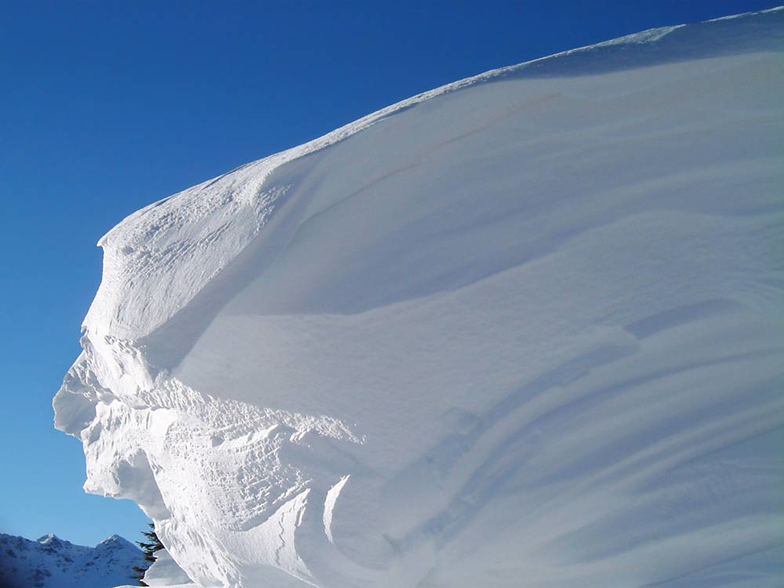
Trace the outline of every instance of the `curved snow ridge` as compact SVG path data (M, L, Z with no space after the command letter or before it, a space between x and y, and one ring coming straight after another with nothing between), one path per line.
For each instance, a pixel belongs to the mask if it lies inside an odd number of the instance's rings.
M316 141L243 167L138 212L105 236L105 278L85 323L82 351L55 399L56 427L81 438L87 459L87 491L135 500L152 518L166 549L195 583L204 586L491 586L680 586L776 586L783 567L780 546L782 463L784 348L782 237L784 230L781 55L784 12L780 10L655 31L466 79L384 109Z
M290 162L338 143L399 112L456 91L516 75L549 76L602 73L616 68L637 67L677 60L764 49L771 36L769 20L784 14L781 7L692 25L679 25L652 29L522 63L495 69L424 92L359 119L310 142L248 164L157 202L131 215L105 235L98 243L104 250L103 280L82 326L88 331L134 340L149 334L189 303L198 292L232 262L247 245L264 231L272 231L273 227L265 228L285 202L290 185L268 185L267 181L274 170ZM624 51L627 46L651 45L653 52L638 56L628 65ZM768 27L761 38L756 25L761 18ZM728 41L725 26L729 21L733 27ZM151 304L153 290L164 293ZM689 43L689 36L699 37L699 43ZM664 43L673 36L679 37L671 44Z

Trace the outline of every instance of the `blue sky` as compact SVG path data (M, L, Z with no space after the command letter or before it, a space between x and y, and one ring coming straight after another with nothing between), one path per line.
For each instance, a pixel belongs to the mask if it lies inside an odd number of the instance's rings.
M2 409L0 413L0 531L34 537L51 531L76 543L93 544L115 532L135 540L147 521L135 505L83 494L84 463L79 442L52 429L51 399L78 350L79 326L99 282L101 258L95 242L118 221L143 205L241 164L305 141L395 101L468 75L648 28L773 7L777 2L745 0L516 1L321 2L75 1L5 1L0 16L0 262Z

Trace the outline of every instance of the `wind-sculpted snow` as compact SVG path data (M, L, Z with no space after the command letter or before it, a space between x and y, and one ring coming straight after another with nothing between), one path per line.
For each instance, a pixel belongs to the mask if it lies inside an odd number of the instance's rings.
M84 324L83 350L55 400L56 425L84 443L90 492L133 499L149 514L170 554L195 582L204 586L775 586L781 582L784 514L782 443L784 431L784 256L784 116L784 11L776 10L694 25L655 30L477 76L406 100L310 143L248 165L150 206L128 218L104 237L104 279Z

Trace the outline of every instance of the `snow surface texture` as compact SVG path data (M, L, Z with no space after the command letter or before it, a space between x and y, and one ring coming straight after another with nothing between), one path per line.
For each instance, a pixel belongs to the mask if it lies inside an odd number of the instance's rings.
M146 585L152 587L163 586L186 585L191 584L191 580L170 556L166 550L160 550L155 552L155 561L146 571L144 575L144 581Z
M784 67L784 11L776 10L682 27L659 29L480 75L401 102L300 147L257 161L147 207L126 219L103 238L104 278L85 322L81 353L55 400L57 427L82 439L87 461L87 491L135 500L155 520L157 533L177 563L201 586L484 586L780 586L782 572L784 385L784 221Z
M144 555L137 547L121 537L113 535L94 547L76 545L50 534L33 541L20 537L0 534L0 586L11 588L110 588L120 583L133 582L133 566L145 567Z

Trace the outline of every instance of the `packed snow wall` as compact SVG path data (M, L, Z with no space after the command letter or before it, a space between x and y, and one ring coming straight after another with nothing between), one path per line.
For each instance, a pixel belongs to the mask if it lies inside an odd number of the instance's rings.
M472 586L774 586L782 580L784 514L784 305L784 11L777 10L680 27L653 30L467 79L397 104L300 147L255 162L151 205L124 220L103 238L104 278L84 323L83 349L55 399L56 427L82 440L87 462L86 491L135 500L155 522L158 534L177 563L201 586Z

